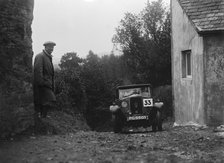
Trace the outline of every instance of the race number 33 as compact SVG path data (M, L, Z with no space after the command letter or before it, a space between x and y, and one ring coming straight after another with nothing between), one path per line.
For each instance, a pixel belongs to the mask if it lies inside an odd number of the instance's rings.
M148 107L153 106L153 99L151 98L149 99L143 99L143 105L144 107Z

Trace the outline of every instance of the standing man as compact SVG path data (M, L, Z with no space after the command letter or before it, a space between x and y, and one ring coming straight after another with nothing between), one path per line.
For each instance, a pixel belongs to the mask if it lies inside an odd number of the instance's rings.
M52 107L56 101L55 95L54 92L54 68L52 62L52 55L51 55L54 49L55 43L51 41L48 41L43 44L44 46L44 50L40 53L36 55L34 62L34 81L33 85L34 91L34 100L35 114L38 115L39 113L42 118L46 118L48 110Z

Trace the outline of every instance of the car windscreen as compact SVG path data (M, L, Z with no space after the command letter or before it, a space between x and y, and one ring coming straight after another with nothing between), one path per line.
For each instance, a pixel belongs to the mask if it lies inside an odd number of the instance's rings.
M150 88L148 87L143 87L139 88L135 88L123 89L119 89L118 94L119 92L119 99L127 98L128 97L134 95L139 95L145 97L151 97L151 95Z

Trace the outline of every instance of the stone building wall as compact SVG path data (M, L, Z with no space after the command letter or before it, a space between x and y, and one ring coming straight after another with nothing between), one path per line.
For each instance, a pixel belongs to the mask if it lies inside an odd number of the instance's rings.
M32 110L32 89L31 85L32 61L33 52L32 51L32 39L31 37L32 33L31 26L33 18L33 14L34 0L0 0L0 67L0 137L10 134L19 132L23 130L30 125L32 119L31 115Z
M204 73L203 60L203 37L199 36L197 32L188 17L179 4L178 0L172 0L171 6L172 14L172 75L173 81L172 81L174 101L175 117L175 122L180 125L184 125L192 123L196 123L201 125L205 125L204 108L204 76L203 71ZM182 52L187 50L191 50L191 77L183 77L182 66L183 66L182 59Z
M224 33L219 33L215 34L209 34L204 37L205 51L204 58L205 56L205 63L204 68L205 66L205 73L204 71L205 77L205 107L206 119L206 123L211 126L215 126L224 124L224 71Z

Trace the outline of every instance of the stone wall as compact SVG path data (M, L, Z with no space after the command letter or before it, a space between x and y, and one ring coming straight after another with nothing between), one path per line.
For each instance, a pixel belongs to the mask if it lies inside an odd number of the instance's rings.
M206 120L208 125L212 126L216 126L224 124L224 71L224 33L219 33L217 34L209 34L204 37L205 49L205 66L204 64L205 70L205 106Z
M20 132L29 126L32 122L32 114L33 110L32 103L32 88L31 84L32 64L32 58L33 54L32 49L32 42L31 35L32 33L31 26L33 18L33 14L34 0L0 0L0 67L0 137L5 136L11 134Z

